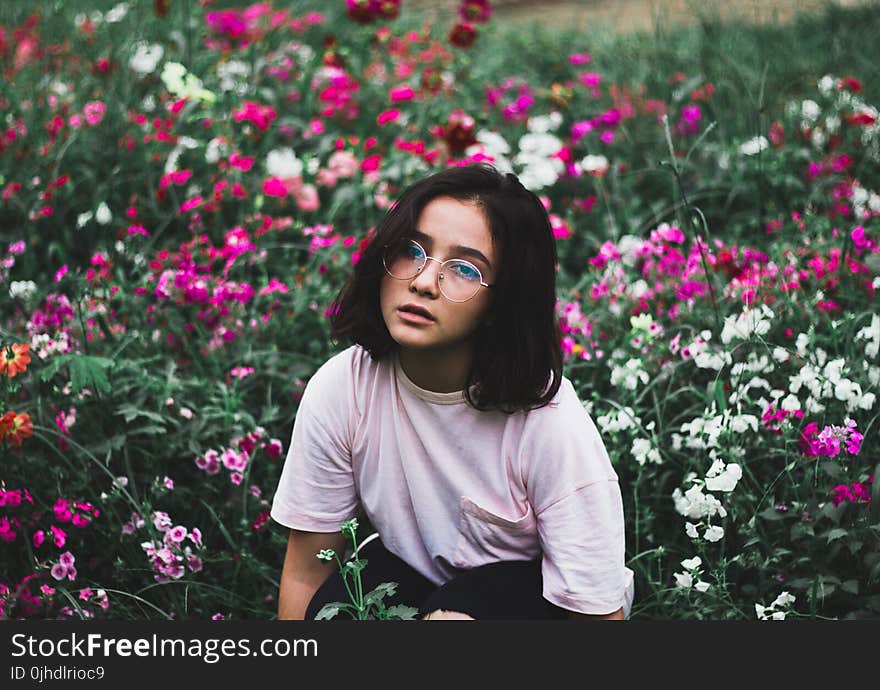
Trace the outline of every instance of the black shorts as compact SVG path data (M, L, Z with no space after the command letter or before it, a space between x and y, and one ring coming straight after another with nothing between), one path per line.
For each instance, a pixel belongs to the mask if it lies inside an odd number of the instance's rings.
M384 582L397 582L398 586L394 596L384 598L385 606L404 605L419 608L419 617L439 609L464 613L478 620L543 620L566 619L569 612L543 599L542 589L541 560L497 562L466 570L439 587L419 573L398 557L387 550L379 539L375 538L360 548L360 559L368 561L361 573L363 595ZM337 569L316 592L306 611L305 620L313 620L320 609L326 604L334 602L350 603L350 599L340 573ZM346 613L341 612L331 620L352 620Z

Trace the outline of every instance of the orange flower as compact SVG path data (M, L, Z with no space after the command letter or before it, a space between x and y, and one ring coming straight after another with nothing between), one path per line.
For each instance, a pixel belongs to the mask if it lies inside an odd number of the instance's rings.
M13 428L13 420L15 419L16 413L11 411L3 415L0 419L0 442L4 438L7 432L8 431Z
M20 447L24 439L33 435L33 424L28 414L26 413L17 414L13 412L8 412L1 420L6 420L10 415L14 415L12 421L11 428L5 431L5 439L10 446Z
M30 361L29 348L29 344L14 344L3 349L2 353L0 353L0 374L5 374L10 377L13 377L20 373L25 371Z

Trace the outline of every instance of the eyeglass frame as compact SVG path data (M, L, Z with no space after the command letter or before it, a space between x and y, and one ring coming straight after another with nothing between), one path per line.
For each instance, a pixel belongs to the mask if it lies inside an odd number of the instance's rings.
M392 274L385 263L385 257L386 251L383 251L382 258L383 267L388 275L394 279L399 280L413 280L420 275L423 270L427 266L428 260L432 260L440 264L440 271L437 280L438 288L443 297L454 303L463 303L470 300L478 294L479 290L475 290L474 294L463 300L455 300L448 297L442 288L442 280L443 276L442 271L444 265L450 262L455 261L466 264L476 270L480 278L479 285L480 286L492 289L493 285L488 284L483 281L482 271L473 263L463 259L453 258L441 262L439 259L429 256L423 246L415 240L410 238L401 238L401 239L416 245L424 255L425 259L422 265L412 277L408 278L400 278ZM385 243L382 250L386 250L391 246Z

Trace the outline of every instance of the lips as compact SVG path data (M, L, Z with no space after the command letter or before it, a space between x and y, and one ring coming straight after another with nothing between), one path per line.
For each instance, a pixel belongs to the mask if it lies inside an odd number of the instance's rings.
M406 304L400 307L399 311L407 312L417 314L426 318L433 320L436 318L426 309L417 305L409 303L411 304Z

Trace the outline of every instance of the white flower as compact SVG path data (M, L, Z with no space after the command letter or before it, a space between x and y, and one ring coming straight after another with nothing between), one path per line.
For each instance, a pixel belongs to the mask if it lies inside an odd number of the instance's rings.
M870 326L865 327L858 332L855 337L856 340L869 340L864 350L867 357L877 357L880 346L880 315L873 314Z
M712 542L716 542L720 540L724 535L724 529L719 526L710 526L704 532L703 536L706 541Z
M249 87L248 78L251 72L251 68L247 63L237 60L231 60L217 64L217 71L220 82L220 89L223 91L231 91L241 95L245 94Z
M514 162L526 166L517 174L521 184L527 189L534 192L555 184L564 169L564 165L560 159L543 156L537 156L525 154L519 154L514 158Z
M783 591L774 601L771 605L774 608L793 604L795 602L796 598L787 591Z
M537 133L546 133L555 130L561 124L562 118L560 114L554 111L548 115L534 116L528 119L527 127L530 132Z
M830 75L824 75L818 82L817 86L820 93L824 96L830 96L836 85L836 79Z
M786 616L786 612L782 611L776 611L771 614L771 618L774 620L784 620Z
M733 491L737 483L742 476L742 469L737 463L731 463L721 471L713 472L710 468L710 472L706 478L706 488L710 491L717 491L728 492Z
M694 484L684 494L678 486L673 492L672 496L676 510L680 514L685 517L697 520L717 514L722 518L727 515L726 510L717 498L711 494L704 494L702 484Z
M621 383L626 390L635 390L640 380L643 383L648 383L649 379L649 374L642 368L641 359L630 358L623 366L615 366L612 371L610 381L613 386L619 386Z
M121 2L116 5L107 12L104 16L105 21L108 23L115 23L120 21L125 17L129 10L129 4L125 2Z
M805 127L810 127L817 121L821 113L820 107L814 100L806 99L801 104L801 109L802 125Z
M154 72L164 54L164 50L162 46L158 44L150 44L145 42L141 42L136 45L135 51L129 61L129 67L141 76L145 76Z
M690 559L685 559L681 561L681 566L687 570L692 570L698 568L702 564L702 560L698 555Z
M769 331L771 326L770 320L774 315L767 305L762 305L761 309L744 309L739 315L726 317L721 336L722 341L726 346L735 338L747 340L754 334L763 335Z
M18 299L27 300L37 291L37 284L33 281L12 281L10 284L9 294L12 299Z
M521 153L532 153L541 156L548 156L557 153L562 147L562 141L555 136L548 133L531 132L522 136L519 141L518 146Z
M872 392L868 392L861 397L857 402L857 407L861 409L869 410L873 408L876 400L876 395Z
M303 162L298 158L293 150L289 148L271 150L267 156L266 168L270 176L277 177L283 179L293 177L301 177L303 170Z
M778 362L784 362L789 359L789 355L788 351L784 348L778 346L773 349L772 355L774 359Z
M580 161L580 166L583 171L592 174L600 176L605 174L609 168L609 161L604 155L588 155Z
M756 616L762 620L767 620L767 616L765 612L767 608L761 604L756 602L755 605Z
M702 593L706 592L710 587L709 583L704 582L700 581L693 586L696 590Z
M99 224L104 225L108 224L112 219L112 215L110 210L106 203L102 201L99 205L95 213L95 219Z
M189 73L183 65L177 62L166 62L161 73L161 78L167 89L178 98L190 98L212 103L216 100L216 96L211 92L203 88L203 83L198 77Z
M742 144L739 148L739 152L744 155L750 156L755 155L768 148L769 143L765 136L758 136Z
M216 163L222 156L226 154L228 148L221 138L215 137L209 141L206 147L205 156L206 162L211 163Z
M746 432L750 427L754 433L758 431L758 420L756 416L752 415L739 415L732 417L730 424L731 431L738 433Z
M693 523L689 522L685 522L685 528L686 534L691 538L696 540L699 536L697 530L697 526Z
M688 589L693 586L693 578L691 574L687 572L682 573L673 573L677 588Z
M793 394L788 394L782 401L780 406L782 410L793 412L801 409L800 401L797 396Z

